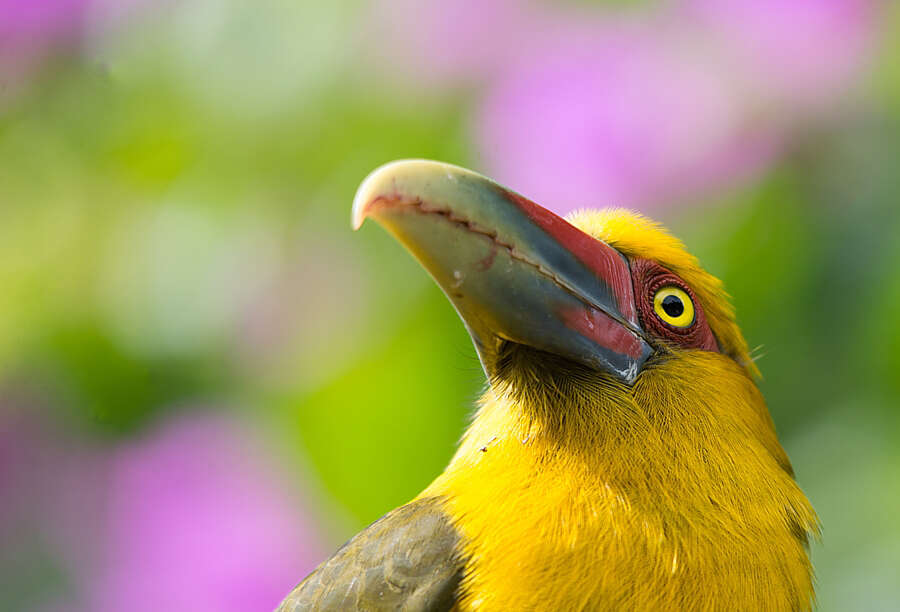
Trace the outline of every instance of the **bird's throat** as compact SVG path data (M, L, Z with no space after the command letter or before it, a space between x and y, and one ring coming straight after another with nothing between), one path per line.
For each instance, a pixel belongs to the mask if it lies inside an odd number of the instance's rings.
M787 460L776 439L765 406L753 382L727 358L696 352L656 366L661 372L646 372L631 388L577 372L578 380L570 385L549 367L540 374L527 370L506 385L495 385L484 395L478 414L447 470L423 494L444 496L449 514L464 538L469 565L463 587L465 605L479 604L481 609L671 609L687 602L707 602L721 609L808 609L812 590L804 538L816 529L815 515L790 474ZM716 388L705 388L701 372L716 373ZM512 383L533 387L514 389Z

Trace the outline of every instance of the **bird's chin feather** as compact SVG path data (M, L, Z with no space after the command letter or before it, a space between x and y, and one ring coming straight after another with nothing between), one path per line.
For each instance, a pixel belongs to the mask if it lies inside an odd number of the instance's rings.
M549 425L565 419L567 414L587 402L592 403L612 395L630 395L631 387L605 371L596 370L575 361L522 344L505 341L500 344L490 380L490 385L495 394L506 397L517 405L522 407L525 416L543 421Z

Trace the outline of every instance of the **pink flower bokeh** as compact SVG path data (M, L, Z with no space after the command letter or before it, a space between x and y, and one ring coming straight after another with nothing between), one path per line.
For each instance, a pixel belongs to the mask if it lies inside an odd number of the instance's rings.
M310 522L298 506L297 500L278 479L264 458L266 450L233 423L222 418L197 416L171 422L144 439L125 446L112 456L101 568L91 583L91 610L215 610L219 612L273 609L287 593L323 557L323 547Z
M90 0L0 0L0 95L5 94L4 89L17 86L54 50L73 41L82 25L85 12Z
M150 6L149 0L0 0L0 102L19 92L55 58L80 56L84 42L104 29L121 26L141 8ZM153 4L157 6L163 2L158 0Z
M878 5L872 0L733 0L725 3L719 0L686 0L681 7L684 16L696 29L696 35L709 37L709 46L729 64L731 73L740 76L754 95L769 99L775 103L802 111L827 106L842 95L864 67L874 39Z
M276 461L253 431L238 419L207 412L186 413L163 424L137 439L96 446L68 437L53 425L41 404L0 397L0 529L5 555L0 556L0 568L9 574L9 562L36 568L45 559L53 559L42 590L7 595L27 599L30 608L52 611L233 611L274 609L291 588L325 557L330 548L319 534L320 521L310 513L311 501L298 481L286 481L272 468Z
M561 214L578 207L621 206L657 210L705 199L741 184L770 168L796 134L822 114L841 106L865 66L878 18L873 0L800 0L786 3L775 0L684 0L631 10L544 3L525 0L450 3L394 1L396 12L378 8L381 26L375 45L391 50L384 71L394 76L405 73L418 90L477 86L472 134L485 172Z
M581 207L624 206L646 208L684 199L698 190L713 188L752 174L769 161L778 149L779 135L764 125L754 125L729 83L691 56L691 50L655 31L638 28L609 28L585 42L562 44L540 51L518 68L502 76L487 90L475 121L474 133L485 164L496 178L560 213Z
M14 42L21 44L35 44L44 42L49 38L71 30L77 26L86 7L90 4L90 0L0 0L0 40L7 44Z
M387 2L372 4L366 32L367 42L377 60L376 66L390 78L406 76L424 87L444 91L450 87L473 84L492 77L519 54L529 39L542 36L547 26L535 18L533 3L522 0L462 0L447 2L440 0L392 0Z

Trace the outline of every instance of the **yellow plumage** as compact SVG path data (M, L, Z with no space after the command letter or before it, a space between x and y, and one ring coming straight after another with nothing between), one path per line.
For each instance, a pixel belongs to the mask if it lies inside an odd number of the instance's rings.
M789 460L777 440L766 405L753 380L757 373L720 282L704 271L679 241L651 222L625 210L579 212L568 218L572 224L628 256L652 259L682 278L694 290L722 352L672 349L665 359L647 366L632 387L603 374L585 369L567 374L528 353L518 353L514 379L494 380L449 467L419 497L444 497L444 508L463 537L466 564L458 610L803 610L812 607L812 574L805 547L807 534L817 534L817 516L792 477Z

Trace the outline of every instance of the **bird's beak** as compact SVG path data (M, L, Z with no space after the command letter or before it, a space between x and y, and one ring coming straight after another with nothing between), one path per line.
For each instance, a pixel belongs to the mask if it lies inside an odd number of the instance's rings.
M384 165L371 173L358 189L353 204L352 223L356 230L368 216L376 220L399 240L429 272L450 299L470 333L486 372L491 376L502 341L510 341L552 353L612 374L630 384L652 351L639 324L628 260L615 249L579 230L560 217L477 173L444 163L421 160L401 160Z

